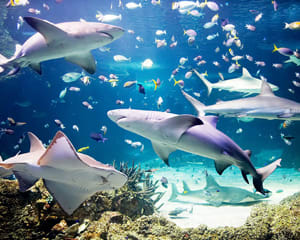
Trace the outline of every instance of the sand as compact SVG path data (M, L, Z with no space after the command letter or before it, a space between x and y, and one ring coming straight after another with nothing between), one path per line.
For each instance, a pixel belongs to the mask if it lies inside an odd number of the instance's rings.
M171 193L171 187L170 183L175 183L179 192L182 192L182 180L186 181L191 190L202 189L206 185L205 176L205 170L214 177L217 182L223 186L229 186L243 188L249 191L253 192L252 177L248 176L250 184L248 185L243 179L239 170L235 167L230 170L229 169L224 172L222 176L219 176L213 168L209 169L199 165L194 167L178 168L173 168L163 167L154 173L154 179L161 179L163 176L167 178L169 183L167 189L160 185L158 191L166 192L162 199L156 205L164 204L159 210L159 214L167 218L181 227L186 228L191 227L193 228L198 226L203 223L209 227L231 226L236 227L243 225L250 214L251 209L257 204L247 205L224 205L217 207L209 205L203 200L196 203L170 202L169 200ZM300 191L300 172L293 169L282 168L278 168L274 173L265 180L263 187L273 192L269 198L262 200L271 204L277 204L283 199L295 193ZM173 219L168 215L169 211L173 210L178 207L188 209Z

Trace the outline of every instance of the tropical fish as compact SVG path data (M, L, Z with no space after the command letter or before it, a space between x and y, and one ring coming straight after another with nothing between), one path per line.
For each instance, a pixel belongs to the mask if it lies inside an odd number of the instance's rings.
M68 72L70 73L67 73L62 76L62 80L67 83L73 82L79 80L80 78L81 76L82 78L82 73L72 72Z
M82 152L89 149L91 147L87 146L86 147L82 147L77 150L77 152L81 153Z
M97 132L98 133L94 132L96 133L92 133L91 132L90 137L98 142L102 142L103 144L107 139L108 141L108 138L104 138L101 133Z

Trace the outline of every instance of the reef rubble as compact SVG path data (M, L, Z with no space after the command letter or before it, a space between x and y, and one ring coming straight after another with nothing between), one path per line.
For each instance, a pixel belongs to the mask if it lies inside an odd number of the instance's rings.
M18 191L18 183L14 180L10 180L0 179L0 239L53 239L57 240L62 239L76 239L81 240L104 239L118 240L123 239L164 239L181 240L190 239L194 240L205 239L300 239L300 192L281 201L279 205L273 205L262 203L255 206L252 211L245 224L240 227L229 227L209 228L205 225L201 225L196 228L192 228L182 229L166 219L158 215L155 211L143 212L134 210L130 212L129 209L137 208L139 202L136 198L142 195L134 195L128 185L118 193L114 192L101 192L94 195L70 216L66 215L55 202L45 188L41 180L37 182L34 188L27 192L23 193ZM120 196L127 190L127 194ZM124 203L124 199L130 199ZM137 173L140 170L134 169ZM138 193L142 190L138 188ZM119 201L114 201L115 197Z

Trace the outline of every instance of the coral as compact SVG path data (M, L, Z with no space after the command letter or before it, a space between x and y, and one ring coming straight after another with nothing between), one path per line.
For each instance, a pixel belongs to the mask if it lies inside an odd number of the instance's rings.
M53 239L57 240L68 239L88 240L95 239L109 239L113 240L126 239L130 239L134 240L139 239L181 240L222 239L300 239L300 193L294 195L285 199L278 205L271 205L264 203L259 204L253 208L251 214L244 225L236 228L230 227L209 228L205 225L201 225L196 228L182 229L166 219L156 214L132 218L123 213L113 210L114 204L114 198L120 194L122 200L120 204L132 204L130 201L128 203L122 198L127 196L124 192L129 189L129 184L118 192L110 193L105 192L96 194L87 201L77 210L71 216L67 216L59 207L51 197L44 187L42 181L39 181L32 190L22 194L18 190L18 185L17 181L0 179L0 239ZM145 188L135 185L145 185L152 189L155 184L151 183L151 179L146 177L142 177L133 185L135 192L128 195L129 196L135 196L134 193L140 193ZM140 174L138 168L134 170L129 170L136 174ZM117 207L122 210L128 208Z

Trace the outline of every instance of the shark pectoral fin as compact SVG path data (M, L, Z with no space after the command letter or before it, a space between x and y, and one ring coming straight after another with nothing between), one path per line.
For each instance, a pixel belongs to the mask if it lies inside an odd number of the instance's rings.
M81 54L69 56L65 57L66 60L70 62L80 66L81 67L87 72L90 74L94 74L96 70L96 64L93 55L89 52L85 52L87 53L81 53Z
M66 38L68 38L68 34L64 31L59 28L52 23L48 21L41 19L33 17L24 17L23 19L33 28L37 31L42 34L48 44L50 43L54 40Z
M66 213L70 215L80 206L80 204L93 194L93 192L89 191L88 192L88 188L85 189L77 187L77 185L72 185L60 182L58 182L50 180L44 180L44 182L45 186L52 196Z
M41 64L39 63L31 63L29 66L39 74L41 75L42 73L41 68Z
M228 167L232 165L233 164L226 162L228 161L222 160L215 160L215 166L216 170L220 176L221 174L222 176L223 171Z
M42 143L38 138L37 136L30 132L28 132L28 135L30 143L30 152L41 151L41 150L45 150L45 148Z
M63 132L59 131L58 131L50 144L47 149L37 162L38 165L43 166L50 166L55 168L59 168L62 170L66 169L69 171L72 169L82 169L82 167L86 166L81 160L69 139L67 138Z
M25 192L26 191L35 184L35 183L38 179L35 177L29 174L27 174L23 172L13 171L13 173L17 179L19 184L19 189L21 192Z
M169 154L175 151L176 149L177 148L170 147L166 145L161 144L163 143L152 142L152 145L155 152L165 163L166 164L169 166L169 162L168 160Z
M189 128L196 125L203 125L203 121L200 119L192 115L180 115L160 121L157 125L157 127L161 135L161 138L167 143L176 144L180 138L186 131Z
M242 170L241 171L243 178L248 185L249 183L247 176L248 173Z

